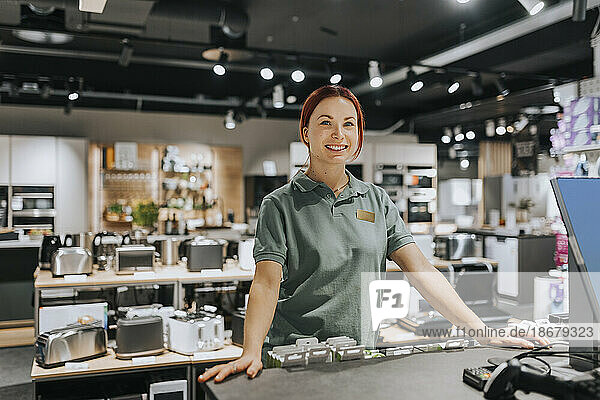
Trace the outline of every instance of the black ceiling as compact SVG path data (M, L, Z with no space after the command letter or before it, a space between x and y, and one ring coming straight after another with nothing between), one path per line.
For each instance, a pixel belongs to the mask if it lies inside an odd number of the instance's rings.
M297 1L247 0L238 2L177 0L109 0L103 15L80 13L77 8L77 0L31 0L38 8L36 14L25 0L0 4L0 73L7 79L13 74L18 84L42 76L51 78L55 92L49 96L23 93L11 97L5 91L0 94L2 104L40 104L65 106L64 79L70 76L83 77L83 94L73 107L137 109L141 111L167 111L224 114L227 109L238 106L250 117L297 118L301 101L315 88L326 83L331 69L342 72L344 85L351 87L367 81L367 60L380 60L383 74L418 61L528 16L518 0L472 0L465 5L452 0L309 0ZM413 121L412 128L425 141L438 141L443 126L459 123L476 125L488 118L516 115L523 106L552 104L552 92L547 86L549 81L538 76L575 80L592 74L592 51L588 42L598 13L590 10L584 23L575 23L568 19L458 61L448 66L456 69L452 77L461 81L461 89L452 96L445 91L449 75L431 71L422 75L427 87L418 93L410 92L406 81L361 94L369 129L383 129L402 119ZM219 46L233 49L232 56L248 54L247 58L228 62L228 74L219 78L211 71L212 62L203 58L202 52ZM16 28L71 34L74 40L60 45L30 43L14 36ZM282 109L273 109L269 102L273 85L285 84L286 95L293 94L299 101ZM496 102L495 80L500 72L506 72L511 94L501 102ZM470 90L471 77L462 69L482 72L484 93L476 98ZM217 25L223 14L231 19L231 26L245 33L239 38L228 37ZM125 67L117 64L124 38L133 49L132 61ZM303 83L292 83L288 73L298 65L308 72ZM261 80L257 71L264 65L273 65L277 76L271 81ZM559 0L546 1L546 11L560 4ZM461 111L459 105L468 102L475 105ZM50 15L40 16L40 7L45 8ZM338 60L328 64L331 56Z

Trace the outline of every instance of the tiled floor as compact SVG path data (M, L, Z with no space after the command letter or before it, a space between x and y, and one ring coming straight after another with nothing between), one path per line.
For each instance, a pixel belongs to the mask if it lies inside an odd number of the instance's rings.
M34 352L33 346L28 346L24 347L0 348L0 400L33 400L33 387L30 376L31 368Z

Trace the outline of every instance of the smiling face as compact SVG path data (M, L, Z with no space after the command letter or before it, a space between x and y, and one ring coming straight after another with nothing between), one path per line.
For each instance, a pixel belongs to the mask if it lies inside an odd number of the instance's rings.
M344 164L351 159L357 150L358 144L358 133L357 112L352 102L344 97L328 97L319 102L311 115L308 126L303 129L304 138L309 144L311 162L321 162L329 164Z

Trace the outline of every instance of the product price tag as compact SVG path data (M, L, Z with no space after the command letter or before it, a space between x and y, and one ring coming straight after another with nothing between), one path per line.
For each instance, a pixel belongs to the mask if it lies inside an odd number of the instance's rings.
M134 272L134 279L152 279L156 277L156 273L152 271L143 271L141 272Z
M87 280L87 275L83 274L80 274L76 275L65 275L64 278L65 282L82 282Z
M214 352L197 352L193 354L193 361L197 361L204 360L212 359L215 357Z
M75 371L88 370L89 366L87 362L66 362L65 365L65 370L71 371Z
M132 358L132 364L135 365L143 365L152 364L156 363L156 356L147 356L145 357L136 357Z

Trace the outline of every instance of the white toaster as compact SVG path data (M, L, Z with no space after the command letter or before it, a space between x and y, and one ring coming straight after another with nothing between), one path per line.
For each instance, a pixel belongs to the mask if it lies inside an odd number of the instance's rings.
M211 351L219 349L224 347L224 322L221 316L213 317L215 318L190 315L184 316L176 316L168 319L168 346L169 350L186 355L191 355L197 352Z

